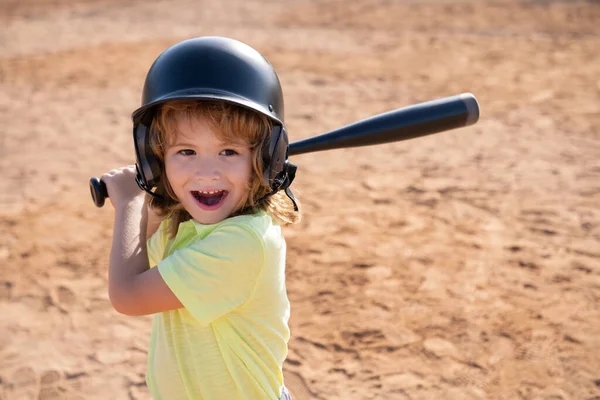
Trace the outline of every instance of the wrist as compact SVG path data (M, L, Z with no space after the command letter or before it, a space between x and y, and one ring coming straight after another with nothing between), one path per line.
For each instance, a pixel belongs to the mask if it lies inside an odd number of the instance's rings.
M118 200L115 205L115 210L120 211L126 211L132 209L145 208L145 197L142 195L136 196L131 198Z
M147 212L143 196L140 198L132 198L127 201L123 201L115 205L114 224L114 231L113 236L121 241L125 243L129 243L133 240L139 237L145 237L147 220Z

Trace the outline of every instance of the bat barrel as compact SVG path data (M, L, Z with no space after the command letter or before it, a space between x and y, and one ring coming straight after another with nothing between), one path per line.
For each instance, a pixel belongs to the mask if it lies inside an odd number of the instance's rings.
M421 103L391 111L368 118L326 133L294 142L289 145L289 155L297 155L312 152L342 148L367 146L405 140L471 125L477 122L479 118L479 107L477 101L471 93L464 93L459 95Z

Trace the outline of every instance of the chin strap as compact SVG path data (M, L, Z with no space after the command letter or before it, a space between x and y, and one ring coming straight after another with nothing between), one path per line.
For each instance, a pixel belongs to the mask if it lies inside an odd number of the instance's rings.
M288 197L292 202L294 207L294 211L298 211L299 209L295 198L292 191L289 187L293 181L295 177L297 169L297 165L294 164L288 161L287 160L284 167L284 171L286 171L284 182L279 190L283 189Z
M284 165L281 177L274 179L274 185L272 185L272 192L264 196L257 201L257 203L262 201L270 197L279 191L283 190L292 202L294 207L294 211L298 211L299 209L295 198L292 191L289 187L293 181L295 177L297 169L297 165L290 162L286 161Z

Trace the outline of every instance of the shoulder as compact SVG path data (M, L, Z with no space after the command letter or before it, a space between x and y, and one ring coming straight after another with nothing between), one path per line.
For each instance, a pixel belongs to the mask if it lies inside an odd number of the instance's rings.
M250 215L246 215L238 216L226 219L211 227L209 232L206 236L200 235L190 242L188 246L184 246L188 249L187 254L198 254L211 255L217 257L225 257L229 259L263 260L264 254L268 249L270 232L273 228L273 222L268 214L260 213Z
M278 222L269 214L265 212L258 212L260 213L249 215L243 215L229 218L221 222L214 231L213 233L226 232L245 232L246 235L252 235L263 244L264 244L274 236L281 236L281 228Z
M147 240L147 245L150 247L164 247L168 242L173 240L170 237L170 232L171 222L169 218L164 218L156 230Z
M167 220L163 220L159 226L159 227L146 242L147 248L148 257L151 267L157 264L163 257L164 252L168 241L168 224Z

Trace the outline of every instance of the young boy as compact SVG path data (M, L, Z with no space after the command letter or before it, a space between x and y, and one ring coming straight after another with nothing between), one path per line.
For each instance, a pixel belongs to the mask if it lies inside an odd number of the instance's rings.
M289 189L296 168L287 161L287 136L283 122L283 99L278 78L270 64L252 48L231 39L207 37L187 40L173 46L156 59L147 76L141 108L133 114L137 164L109 172L102 177L116 212L109 270L109 295L115 310L128 315L155 314L150 342L147 384L155 399L290 399L283 383L282 364L287 354L289 307L285 284L285 243L280 224L297 222L300 217L295 199Z

